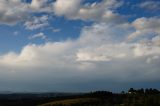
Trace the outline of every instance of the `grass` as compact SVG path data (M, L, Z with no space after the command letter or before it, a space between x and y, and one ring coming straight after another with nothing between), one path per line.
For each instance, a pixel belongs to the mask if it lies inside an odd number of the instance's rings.
M55 101L51 102L40 105L37 106L48 106L61 105L59 104L64 105L68 105L80 103L87 103L88 101L93 102L94 101L98 101L98 99L96 98L78 98L74 99L70 99Z

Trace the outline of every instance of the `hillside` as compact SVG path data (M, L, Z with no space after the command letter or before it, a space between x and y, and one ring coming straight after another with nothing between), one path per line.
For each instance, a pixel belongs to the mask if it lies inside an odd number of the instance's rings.
M97 98L77 98L73 99L67 99L63 100L55 101L40 105L38 106L56 106L67 105L65 106L71 105L75 105L86 104L90 104L94 105L94 103L96 103L100 100Z
M54 100L54 101L39 105L37 106L160 106L160 92L156 90L146 90L144 93L144 91L140 89L141 90L137 90L129 89L131 90L127 93L122 92L121 94L115 94L110 92L104 91L100 91L87 94L77 97L79 96L67 98L59 100Z

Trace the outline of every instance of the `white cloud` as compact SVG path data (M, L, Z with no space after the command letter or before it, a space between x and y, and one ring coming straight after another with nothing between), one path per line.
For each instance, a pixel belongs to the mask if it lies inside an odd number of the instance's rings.
M32 0L31 3L32 4L23 1L21 0L1 0L0 3L0 24L14 25L18 23L18 22L22 22L26 21L30 16L31 19L31 15L35 13L43 12L48 13L52 11L51 3L50 5L48 2L48 0Z
M85 20L101 21L109 22L113 22L117 20L118 21L122 21L122 17L117 13L114 13L114 9L119 7L122 3L123 2L119 2L115 0L105 0L107 1L103 1L99 3L95 3L97 2L83 6L82 7L79 11L79 15L78 13L77 18L79 18Z
M13 33L16 37L19 33L18 31L14 31Z
M154 30L158 33L160 33L159 28L160 30L160 21L159 17L155 17L147 18L144 17L136 19L133 23L133 26L137 29L142 30L146 29L149 30L151 30L149 29Z
M104 0L101 2L96 2L89 4L91 3L83 3L82 0L67 0L69 1L63 0L57 0L57 1L53 3L53 6L55 14L59 16L65 16L69 19L75 19L88 20L97 21L114 22L119 22L123 21L123 16L119 15L119 14L114 12L114 10L122 5L122 2L118 2L117 0Z
M139 7L145 9L153 11L159 11L160 10L159 6L160 8L160 1L144 1L146 2L141 2L143 3L139 4Z
M80 61L110 61L114 59L122 58L135 57L139 56L141 57L145 56L158 55L160 54L159 39L159 35L157 35L151 39L146 38L149 36L144 36L144 38L140 38L140 39L134 42L129 42L125 40L129 35L130 37L133 33L137 33L137 31L134 31L134 28L136 27L132 27L132 24L130 24L130 27L123 27L127 24L113 25L114 26L104 23L100 23L102 24L96 24L91 27L84 28L84 29L79 40L79 41L83 47L84 48L80 48L77 54L77 60ZM154 26L154 28L150 26L150 29L152 29L156 30L158 28ZM143 33L139 33L139 36L143 36ZM144 40L143 42L143 39L147 39L146 41ZM147 35L149 33L148 31Z
M32 0L31 5L32 8L36 9L40 9L46 4L48 0Z
M77 61L112 61L114 59L118 59L126 57L128 55L126 50L129 50L129 46L128 46L125 44L114 44L116 45L112 44L103 44L103 45L92 47L88 48L90 47L83 48L78 51L77 56Z
M158 36L154 36L156 37L152 38L152 41L155 45L160 46L160 35Z
M62 30L58 28L53 28L52 31L55 32L60 32Z
M144 56L155 55L159 55L160 53L160 47L152 44L147 44L148 42L147 43L137 44L134 46L134 52L135 56L139 56L137 57Z
M70 16L74 16L78 11L81 5L81 1L83 0L66 0L68 1L64 0L57 0L53 5L54 10L55 14L59 16L64 15L68 17Z
M38 28L43 28L49 25L48 20L48 15L44 15L40 17L35 17L35 16L29 20L24 23L24 26L27 28L25 29L31 30L40 29Z
M30 5L29 6L30 11L35 12L43 12L50 13L52 10L52 6L49 1L50 0L32 0Z
M40 32L41 33L38 33L34 35L29 37L29 39L31 39L40 38L44 40L45 38L46 40L46 35L44 33Z
M136 19L133 23L132 21L132 25L135 29L135 32L131 33L128 37L128 40L133 40L140 37L147 36L145 37L149 36L153 36L160 35L160 29L159 31L160 27L160 21L159 17L155 17L147 18L144 17Z
M44 0L32 0L31 3L28 3L21 0L12 0L8 1L4 0L1 0L0 3L0 13L1 17L0 18L0 22L1 24L14 25L18 23L19 22L25 22L29 20L35 20L35 17L30 17L36 13L46 13L50 14L54 13L57 16L64 16L69 19L74 20L78 19L82 20L101 21L112 23L123 22L124 20L124 16L122 16L115 11L118 7L119 7L124 3L117 1L119 0L104 0L100 2L90 3L86 3L82 0L58 0L54 1Z
M16 24L17 22L21 21L26 17L27 17L28 14L27 9L28 8L26 4L21 2L21 0L8 0L10 1L6 0L1 0L0 3L0 17L1 15L0 19L0 23L10 25Z

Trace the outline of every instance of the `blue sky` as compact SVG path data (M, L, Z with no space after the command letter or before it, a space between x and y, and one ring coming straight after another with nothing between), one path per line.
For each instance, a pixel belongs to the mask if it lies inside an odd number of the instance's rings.
M158 74L160 74L159 68L160 58L160 17L159 13L160 9L160 0L66 0L9 0L11 1L1 0L0 3L0 51L0 82L3 86L0 90L27 91L78 91L103 90L109 90L118 91L132 87L151 87L160 88L159 84L160 80Z

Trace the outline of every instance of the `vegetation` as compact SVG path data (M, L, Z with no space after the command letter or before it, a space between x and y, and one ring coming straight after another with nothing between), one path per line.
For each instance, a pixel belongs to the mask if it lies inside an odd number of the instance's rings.
M38 106L63 106L68 105L66 106L71 105L72 106L73 105L77 105L75 106L79 105L77 106L81 105L90 104L88 105L93 105L98 102L100 101L96 98L77 98L75 99L69 99L57 101L52 102L41 105Z
M121 93L114 93L106 91L99 91L87 93L76 93L78 94L69 93L65 94L65 93L58 94L58 93L32 94L0 94L0 106L160 106L160 91L156 89L138 89L136 90L132 88L131 88L126 92L122 91Z
M67 98L62 100L54 101L40 105L38 106L160 106L160 92L158 90L154 89L149 89L143 90L145 89L140 89L136 90L132 88L131 87L127 93L124 92L124 91L120 94L115 94L111 92L105 91L99 91L86 94L79 97L78 96L74 98Z

